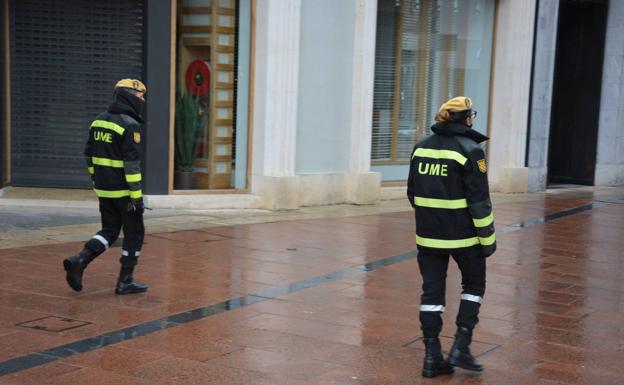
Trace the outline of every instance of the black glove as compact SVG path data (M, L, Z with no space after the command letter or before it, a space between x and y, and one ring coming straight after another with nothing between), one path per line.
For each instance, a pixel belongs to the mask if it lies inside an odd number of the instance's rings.
M142 198L135 199L131 198L127 208L127 212L135 214L143 214L145 209L144 203Z

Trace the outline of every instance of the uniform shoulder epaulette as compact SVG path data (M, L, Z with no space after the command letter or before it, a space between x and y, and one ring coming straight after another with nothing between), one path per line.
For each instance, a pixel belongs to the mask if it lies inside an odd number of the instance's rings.
M126 127L129 127L135 125L139 125L139 123L132 117L128 115L124 114L120 114L120 117L123 123Z
M470 138L463 136L461 136L457 135L459 136L454 136L454 137L457 141L465 153L468 154L476 150L482 149L481 148L481 146L474 140Z

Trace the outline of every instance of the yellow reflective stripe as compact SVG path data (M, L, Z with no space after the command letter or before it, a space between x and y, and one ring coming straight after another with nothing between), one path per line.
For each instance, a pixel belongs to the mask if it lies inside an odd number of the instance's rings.
M479 237L479 243L484 246L488 246L493 244L496 242L496 238L495 233L490 236L485 238L483 238Z
M455 151L449 150L441 150L422 148L417 148L413 154L412 158L417 156L422 157L432 158L439 159L449 159L454 160L463 165L467 162L467 158L460 153Z
M480 243L478 237L467 238L465 239L447 240L428 238L421 237L416 234L416 241L417 245L431 248L448 249L453 249L474 246Z
M484 227L488 226L493 223L494 220L493 215L491 212L490 215L480 219L474 219L473 217L473 222L476 228L477 227Z
M141 198L142 196L142 192L141 190L137 190L135 191L130 191L129 194L131 198L136 199Z
M138 182L142 180L140 172L136 174L125 174L126 181L129 182Z
M120 135L123 135L125 131L125 128L119 125L112 122L101 120L95 120L91 125L91 127L93 127L109 129L115 132Z
M438 199L418 197L414 197L414 202L416 206L433 208L456 209L467 208L468 206L466 198L450 200L444 199Z
M129 190L104 190L94 189L95 192L98 197L103 198L120 198L125 197L130 195L130 194Z
M95 165L111 167L118 168L123 168L125 163L121 160L116 160L105 158L92 157L92 163Z
M90 166L92 167L88 167L88 170L90 174L94 174L94 167Z

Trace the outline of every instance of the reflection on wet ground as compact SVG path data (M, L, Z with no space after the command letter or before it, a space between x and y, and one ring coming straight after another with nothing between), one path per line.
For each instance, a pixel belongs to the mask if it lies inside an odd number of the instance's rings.
M81 247L81 242L0 249L0 384L336 384L624 384L624 206L615 199L599 199L587 194L553 194L531 201L494 204L500 250L488 260L488 286L473 349L487 368L480 375L458 370L454 375L425 380L419 377L423 354L419 339L418 304L421 283L414 255L413 214L407 211L337 218L319 218L205 228L148 235L136 277L151 284L150 292L142 295L117 297L111 292L117 273L119 248L112 248L94 262L86 272L84 292L75 293L65 286L60 260ZM459 301L460 284L457 268L450 264L442 348L448 349L454 330L453 324Z

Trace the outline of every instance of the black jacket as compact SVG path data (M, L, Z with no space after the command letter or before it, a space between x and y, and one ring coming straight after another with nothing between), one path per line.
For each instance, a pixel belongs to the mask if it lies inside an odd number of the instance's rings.
M440 254L479 251L487 257L496 250L496 243L484 152L479 144L489 138L463 124L453 123L438 123L431 128L434 134L416 145L412 154L410 165L407 194L411 204L416 210L416 242L419 250Z
M141 153L140 143L142 138L141 131L143 101L124 89L116 89L115 94L115 100L109 107L107 111L98 115L91 125L89 135L84 153L89 171L92 177L95 193L101 198L115 198L130 197L134 199L142 198L141 182L142 178L140 165Z

